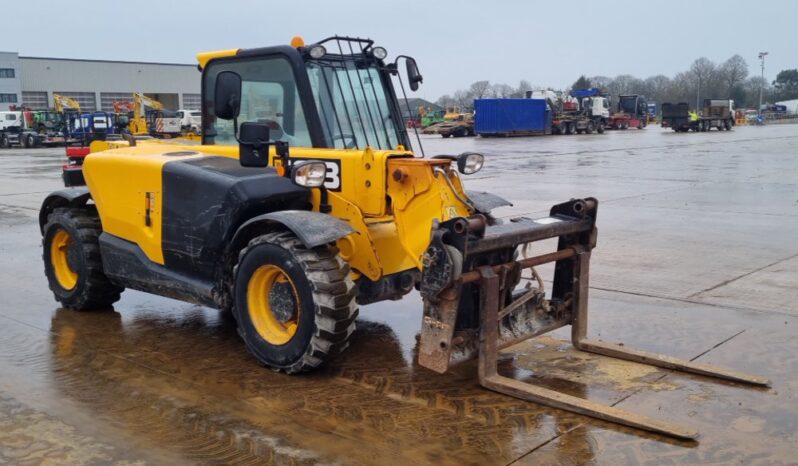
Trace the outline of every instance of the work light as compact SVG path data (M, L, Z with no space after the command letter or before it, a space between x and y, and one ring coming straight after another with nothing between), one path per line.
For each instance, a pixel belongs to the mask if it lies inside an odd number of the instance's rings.
M317 45L312 45L309 50L309 54L311 58L315 59L319 59L325 56L327 52L325 47L321 45L315 44Z
M478 172L484 166L484 157L482 154L471 152L466 152L461 154L457 158L457 162L458 170L462 173L468 175Z
M372 53L374 57L380 60L384 60L387 56L387 51L385 48L377 46L372 49Z
M291 172L291 177L295 184L305 187L313 188L320 187L324 184L326 177L326 165L324 162L316 161L303 161L293 165Z

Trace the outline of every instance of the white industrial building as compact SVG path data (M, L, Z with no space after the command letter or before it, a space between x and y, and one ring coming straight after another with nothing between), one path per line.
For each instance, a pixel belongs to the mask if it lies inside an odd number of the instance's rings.
M155 63L53 58L19 56L14 52L0 52L0 110L8 110L10 105L23 105L37 111L54 107L53 94L65 95L79 101L82 110L113 110L113 101L131 100L133 92L140 92L161 102L167 109L200 109L200 72L195 64Z

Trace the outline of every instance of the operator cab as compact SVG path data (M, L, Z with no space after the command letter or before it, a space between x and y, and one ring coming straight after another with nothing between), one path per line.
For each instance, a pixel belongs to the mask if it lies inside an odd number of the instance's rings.
M345 149L394 149L400 146L411 147L390 77L398 74L397 62L385 64L386 49L373 46L372 40L346 37L332 37L308 46L299 37L293 40L292 45L218 52L204 63L200 54L200 65L202 69L203 144L238 145L243 123L257 124L269 129L268 133L256 132L262 136L267 133L270 141L280 141L294 147ZM413 58L401 56L406 60L409 84L414 91L422 80Z

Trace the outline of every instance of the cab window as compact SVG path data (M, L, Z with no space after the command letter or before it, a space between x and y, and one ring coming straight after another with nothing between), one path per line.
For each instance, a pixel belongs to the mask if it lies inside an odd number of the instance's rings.
M242 91L240 113L237 121L239 125L244 122L255 122L267 124L270 129L270 139L284 141L295 147L312 147L311 141L293 73L289 62L283 58L272 58L254 57L250 59L239 59L209 64L205 76L203 92L205 101L204 106L208 114L204 122L204 132L206 136L206 143L214 144L236 145L235 133L232 120L217 119L213 113L213 101L216 78L221 71L234 71L242 77Z

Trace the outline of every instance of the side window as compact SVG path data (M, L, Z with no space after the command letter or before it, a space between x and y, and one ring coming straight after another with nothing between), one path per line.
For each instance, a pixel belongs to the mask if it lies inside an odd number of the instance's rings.
M7 120L12 121L17 121L16 114L7 114L6 117Z
M242 77L241 109L237 120L239 125L244 122L254 122L265 123L270 127L270 139L286 141L290 146L301 147L312 147L293 72L287 60L283 58L254 57L250 59L225 60L209 64L203 81L204 107L208 113L204 119L204 133L208 143L236 145L235 132L232 121L217 119L213 114L213 104L216 76L222 71L234 71Z
M184 116L184 112L180 111L176 113L176 115L177 117L182 119Z

